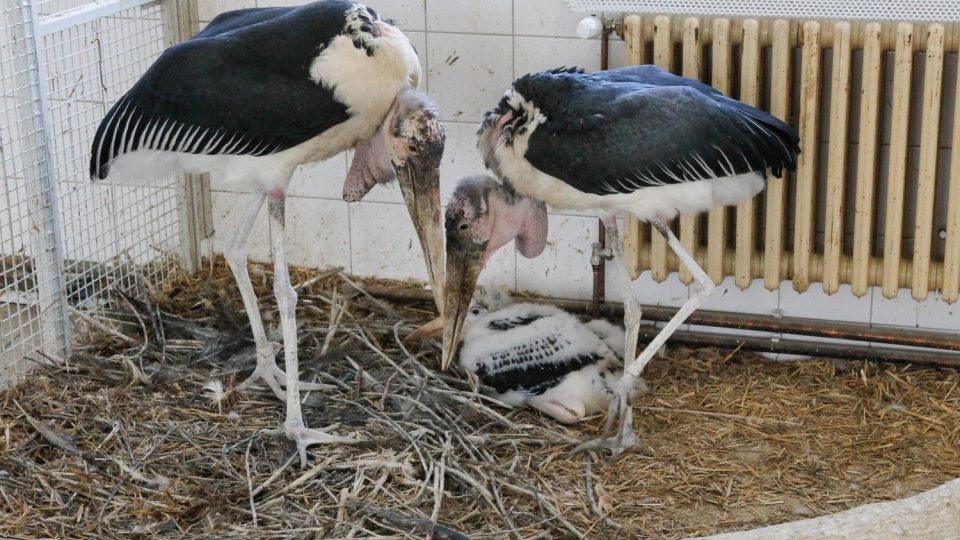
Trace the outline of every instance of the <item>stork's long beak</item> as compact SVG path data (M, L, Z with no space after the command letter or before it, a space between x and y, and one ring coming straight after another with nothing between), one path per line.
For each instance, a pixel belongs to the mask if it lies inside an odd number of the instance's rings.
M483 263L486 244L473 243L469 238L457 237L455 231L447 231L447 244L445 297L443 338L441 362L442 369L446 370L453 362L462 334L465 319Z
M441 212L440 205L439 173L437 167L403 166L395 169L407 208L418 235L427 267L430 285L438 311L442 314L444 305L443 296L444 271L443 262L443 234L440 219Z
M392 119L392 144L388 144L388 149L409 214L417 232L427 266L430 283L438 311L443 312L443 288L444 278L443 255L443 229L441 223L439 168L444 147L445 137L438 111L427 101L425 96L415 91L406 91L396 98L404 102Z

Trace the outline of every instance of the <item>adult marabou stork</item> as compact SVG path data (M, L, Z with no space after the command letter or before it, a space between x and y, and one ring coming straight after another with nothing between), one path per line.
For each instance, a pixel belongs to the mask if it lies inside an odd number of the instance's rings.
M297 295L290 283L284 239L284 201L287 187L298 164L327 159L349 148L357 149L342 192L346 201L358 201L372 186L398 178L423 248L435 291L442 282L442 238L439 220L439 185L437 169L444 141L436 110L415 90L421 73L417 55L406 36L372 9L348 0L324 0L298 7L237 10L221 14L192 39L169 48L103 118L93 143L90 172L93 179L143 180L173 173L217 171L232 186L254 192L225 254L243 299L257 350L257 368L238 390L261 378L287 405L287 417L281 431L296 442L302 463L306 464L306 447L311 444L353 441L304 426L298 390L316 387L299 383L295 313ZM274 267L274 290L280 312L286 370L278 369L262 323L247 268L245 242L265 199L268 204Z
M616 455L638 442L633 432L628 393L650 359L672 333L711 293L715 286L666 225L677 214L697 214L719 205L735 205L761 192L767 169L779 177L784 169L795 169L799 137L792 128L765 112L724 96L707 84L670 74L655 66L636 66L589 74L577 68L563 68L526 75L516 80L495 108L486 113L477 137L486 164L503 182L506 190L557 207L596 211L603 220L624 284L626 338L625 351L630 360L612 398L603 435L578 449L607 448ZM653 224L701 286L636 359L635 355L641 308L632 293L615 218L626 213ZM491 233L511 229L505 224L526 222L535 206L516 195L505 199L496 216L482 210L495 205L448 204L447 216L447 271L443 360L448 364L460 339L463 318L483 260L506 239L492 240ZM617 437L608 437L618 415L621 423Z

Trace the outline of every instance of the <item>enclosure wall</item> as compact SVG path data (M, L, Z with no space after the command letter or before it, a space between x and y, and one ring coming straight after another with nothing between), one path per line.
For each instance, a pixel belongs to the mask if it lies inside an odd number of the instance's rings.
M177 183L160 180L150 187L91 183L88 170L91 141L98 124L115 101L134 83L172 39L163 17L170 14L170 3L135 0L109 0L93 3L82 0L4 0L0 22L0 160L3 183L0 187L0 384L18 379L29 362L66 355L72 345L81 345L97 311L121 299L120 292L160 287L176 268L180 234Z
M417 47L424 69L423 85L441 107L447 138L441 173L442 201L446 201L460 177L486 171L476 150L475 131L483 112L492 106L517 75L561 65L577 65L593 71L600 68L599 41L577 39L576 24L585 14L570 12L560 0L378 0L369 3L398 22ZM294 263L310 267L343 266L355 274L400 279L426 279L425 268L397 186L376 187L364 202L349 205L341 201L341 189L350 156L341 156L325 163L301 167L293 181L288 220ZM837 320L884 325L913 326L951 330L960 329L960 307L948 304L934 291L922 302L913 301L909 291L900 291L895 298L887 299L878 288L869 287L863 296L855 296L848 285L840 284L837 292L829 296L816 281L801 295L788 280L769 291L757 277L742 291L732 276L721 279L718 292L708 301L704 309ZM593 277L589 263L590 246L597 236L597 220L582 213L555 211L550 213L548 245L542 256L529 261L507 246L492 257L480 280L560 298L590 299ZM688 286L671 273L659 284L644 270L633 287L643 303L673 307L681 305L689 296ZM226 191L222 179L212 178L217 250L221 250L236 224L244 195ZM200 0L201 20L208 21L222 10L277 4L268 1L238 0L220 1ZM267 260L270 250L264 214L252 237L250 249L255 259ZM944 62L944 112L951 107L956 70L956 56L947 53ZM617 303L622 297L614 266L607 265L607 298ZM623 66L627 58L624 42L614 35L610 56L611 67ZM919 152L919 139L912 138L907 150L913 156ZM950 137L940 137L941 151L949 153ZM952 119L941 123L941 133L950 133ZM683 56L677 50L673 61L680 62ZM879 142L884 154L889 140ZM938 174L943 175L948 166L941 165ZM851 81L860 77L854 70Z

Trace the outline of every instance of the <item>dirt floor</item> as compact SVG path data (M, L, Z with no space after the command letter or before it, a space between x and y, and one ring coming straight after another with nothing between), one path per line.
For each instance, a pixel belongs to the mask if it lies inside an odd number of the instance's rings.
M510 410L470 392L457 373L437 373L437 344L410 344L401 338L432 315L429 304L397 304L365 295L362 284L338 273L298 273L302 379L330 384L330 389L305 395L305 413L309 426L336 425L335 433L360 438L360 444L313 447L307 468L301 468L289 443L264 431L282 422L285 406L267 389L230 392L253 365L253 348L240 300L228 271L221 265L151 294L118 295L112 306L78 319L83 343L67 363L37 368L21 386L0 393L0 536L18 538L364 538L368 537L457 538L680 538L755 527L835 512L869 502L902 498L960 476L960 376L952 371L824 360L774 364L749 353L725 350L672 348L645 373L652 392L635 400L635 423L639 436L654 449L654 456L631 454L609 464L600 456L566 456L573 444L597 434L603 418L567 428L531 410ZM279 341L268 270L251 265L271 339Z

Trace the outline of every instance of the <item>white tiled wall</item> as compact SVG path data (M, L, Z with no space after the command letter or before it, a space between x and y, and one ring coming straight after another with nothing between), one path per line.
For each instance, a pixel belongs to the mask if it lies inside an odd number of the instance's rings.
M441 170L442 200L446 201L461 176L485 173L476 149L475 132L483 112L493 106L514 78L529 72L562 65L576 65L592 70L599 69L599 41L576 39L575 26L583 15L567 11L562 0L367 0L386 17L394 18L416 46L425 72L422 86L441 108L447 139ZM339 197L350 156L343 155L324 163L300 167L290 188L291 261L308 266L342 265L356 275L425 280L426 274L416 237L396 186L376 187L362 203L347 205ZM960 306L948 306L934 294L920 305L906 293L894 300L885 300L877 290L858 300L846 288L829 297L816 284L805 294L797 294L788 282L776 291L767 291L758 280L743 292L729 279L722 282L703 308L757 314L790 316L960 330ZM547 248L541 256L529 261L508 247L494 255L481 277L482 283L495 283L561 298L589 299L593 286L589 261L590 245L597 237L596 220L573 212L552 212ZM655 283L647 272L633 283L633 292L646 304L677 307L689 298L690 289L673 274L665 283ZM233 192L221 181L214 178L215 249L221 250L243 205L243 196ZM289 0L200 0L202 22L223 11L237 8L298 4ZM249 251L254 260L269 260L268 234L264 219L252 235ZM614 264L607 265L606 296L611 301L621 301L623 292ZM624 43L615 39L611 44L610 65L615 68L623 63Z

